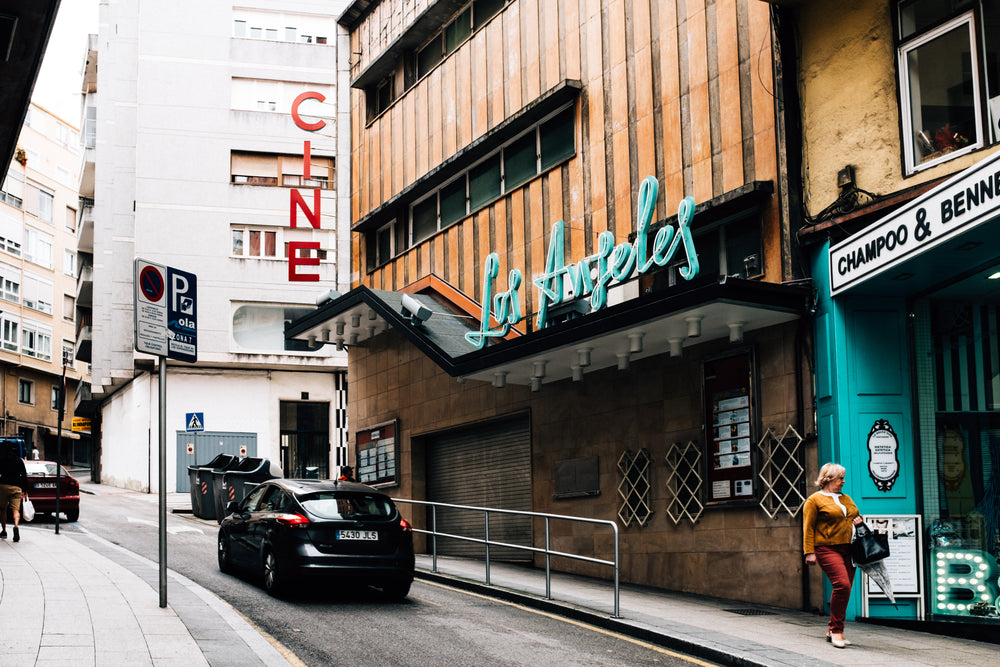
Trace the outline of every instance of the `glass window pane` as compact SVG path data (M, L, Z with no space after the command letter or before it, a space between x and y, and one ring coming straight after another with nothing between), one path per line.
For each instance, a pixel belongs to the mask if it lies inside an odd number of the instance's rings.
M474 0L472 9L474 22L473 28L477 29L481 27L502 9L506 0Z
M262 29L259 27L251 27L251 38L258 39L262 39Z
M437 231L437 201L436 196L432 196L413 206L412 211L412 242L415 244L429 237Z
M465 217L466 213L466 198L465 177L458 179L441 189L440 193L441 207L441 227L443 228Z
M249 236L249 255L255 257L260 256L260 239L261 233L258 231L250 231Z
M575 116L574 108L570 107L542 125L540 131L541 159L541 167L543 171L563 160L575 154L575 128L574 124Z
M245 20L235 20L234 25L234 36L239 37L244 37L246 34L246 29L247 25Z
M392 235L393 227L390 225L378 230L376 244L377 252L377 256L376 260L378 265L386 263L392 256Z
M463 42L471 35L471 8L466 8L453 22L446 27L445 32L445 53L451 53Z
M900 35L902 40L931 27L953 14L958 5L973 5L968 0L955 2L936 0L903 0L899 3Z
M236 256L242 256L244 251L244 232L241 230L233 230L232 235L232 254Z
M969 24L963 23L955 28L910 50L906 55L909 90L909 110L914 143L913 160L915 165L937 159L971 144L979 143L979 131L976 124L977 88L972 66Z
M506 147L503 152L504 156L504 191L508 192L518 185L535 176L537 172L536 149L536 141L535 132L532 131Z
M417 74L418 78L424 76L439 63L443 56L442 47L442 38L439 36L418 52L417 59Z
M470 211L474 210L499 197L501 193L501 181L500 158L497 154L474 167L469 172L469 199Z
M264 249L264 255L268 257L274 257L276 254L276 232L272 231L268 231L264 233L265 246Z

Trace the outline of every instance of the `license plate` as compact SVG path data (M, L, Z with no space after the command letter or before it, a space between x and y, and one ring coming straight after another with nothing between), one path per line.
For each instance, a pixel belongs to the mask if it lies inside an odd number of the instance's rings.
M35 484L35 488L56 488L56 483L52 482L40 482L42 483L37 483Z
M370 530L338 530L335 537L339 540L359 540L378 541L378 532Z

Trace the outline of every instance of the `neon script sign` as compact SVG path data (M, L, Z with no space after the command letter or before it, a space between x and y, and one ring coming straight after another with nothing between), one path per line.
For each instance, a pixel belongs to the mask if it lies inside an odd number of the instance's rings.
M616 244L612 231L604 231L599 235L597 252L569 265L564 264L564 222L560 220L553 224L544 273L533 280L540 296L536 323L539 330L547 327L549 309L578 298L589 296L592 310L599 310L606 306L609 287L670 263L679 250L683 249L687 265L679 268L679 275L687 281L698 275L699 265L690 225L693 219L695 204L693 197L686 197L678 204L678 226L664 226L656 233L651 249L648 245L648 233L654 212L659 181L649 175L642 183L639 190L636 241ZM484 269L482 311L479 331L465 333L466 341L481 350L490 338L503 338L522 319L519 290L522 282L521 271L516 269L509 271L508 290L493 295L494 281L499 273L499 255L492 253L487 257ZM491 316L498 326L490 327Z
M303 273L299 271L299 266L316 266L320 265L319 252L322 246L316 241L289 241L288 246L288 281L319 281L320 277L318 273ZM303 195L296 187L290 190L290 228L298 228L297 214L300 209L313 229L321 229L321 188L312 189L314 207L310 210ZM304 131L315 132L326 126L326 121L321 119L310 124L301 118L298 107L307 99L314 99L321 103L325 101L325 96L319 92L307 91L297 96L291 106L291 113L294 123ZM303 148L303 181L311 177L311 141L305 140Z

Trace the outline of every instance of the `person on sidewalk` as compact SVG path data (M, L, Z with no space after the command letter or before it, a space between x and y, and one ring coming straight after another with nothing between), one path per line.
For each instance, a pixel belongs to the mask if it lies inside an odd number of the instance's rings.
M851 643L844 638L845 615L851 592L855 570L851 557L850 548L854 526L864 522L857 507L850 497L842 493L847 470L837 463L825 463L820 470L815 484L821 488L806 500L803 509L803 549L806 565L812 565L818 563L830 581L833 589L830 601L830 616L826 638L837 648L842 648Z
M19 455L19 449L16 443L10 442L4 444L3 449L0 453L0 538L7 538L7 521L8 509L11 513L13 521L13 542L20 541L19 529L21 499L27 495L27 476L24 464Z

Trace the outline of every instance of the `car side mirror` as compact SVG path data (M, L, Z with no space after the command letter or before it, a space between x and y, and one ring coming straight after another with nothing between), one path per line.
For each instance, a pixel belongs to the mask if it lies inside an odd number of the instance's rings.
M240 510L239 503L236 501L229 501L226 507L227 516L229 514L238 513Z

